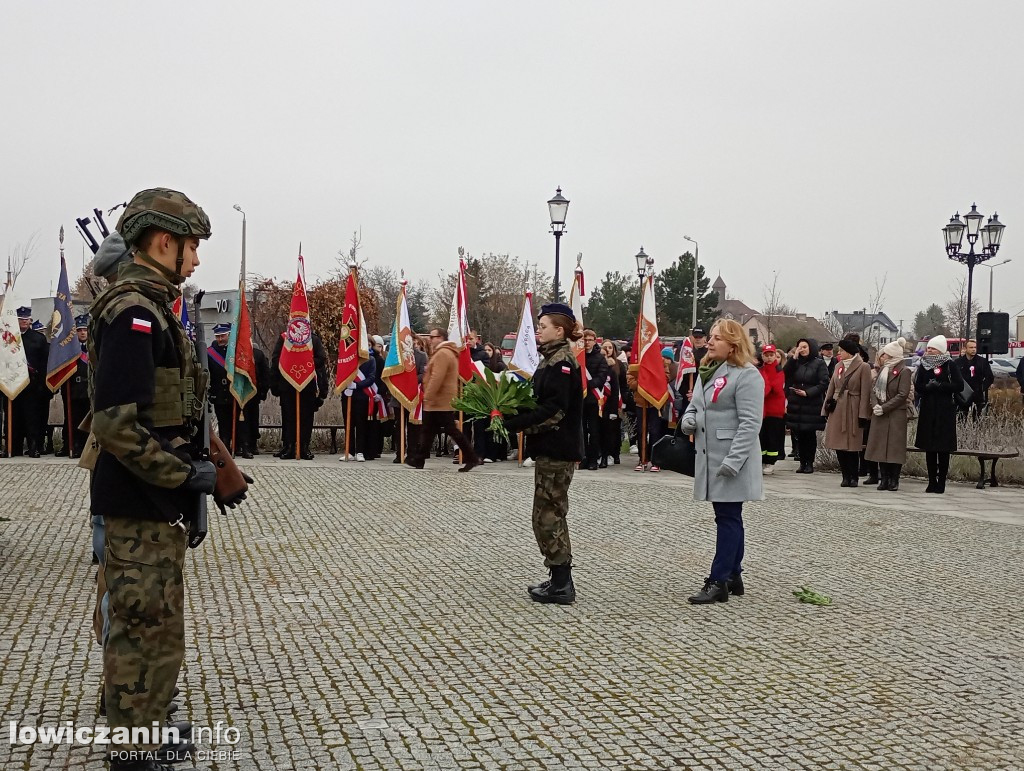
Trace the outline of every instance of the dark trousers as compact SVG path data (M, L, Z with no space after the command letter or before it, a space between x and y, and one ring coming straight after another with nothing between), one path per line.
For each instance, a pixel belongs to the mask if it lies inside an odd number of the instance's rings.
M404 419L405 431L405 452L407 457L411 455L415 445L418 441L421 426L412 424L410 420L410 415L406 410ZM401 429L403 421L397 418L393 421L392 432L392 438L395 457L401 459ZM401 408L396 407L396 410Z
M235 448L232 444L232 433L234 418L232 405L234 402L232 400L225 404L214 404L214 411L217 418L218 428L217 432L220 439L229 452L234 453ZM236 445L239 440L236 433Z
M601 421L598 404L595 399L592 403L585 401L583 407L583 425L585 448L585 464L598 464L601 454Z
M804 464L809 464L813 465L816 454L817 446L817 432L813 431L800 431L796 432L795 436L799 461Z
M66 454L69 450L73 457L80 456L84 448L88 437L88 433L79 429L78 426L91 409L89 399L71 398L70 403L70 413L71 421L69 427L68 416L69 407L66 395L62 392L62 400L64 404L64 425L62 433L64 444L63 450Z
M857 451L849 451L837 450L836 453L844 482L845 481L857 480L858 476L859 457Z
M43 451L49 404L49 395L40 395L31 384L19 394L12 402L12 423L11 430L13 442L13 455L22 456L26 442L29 451Z
M309 450L314 417L316 410L314 394L316 390L309 386L310 395L301 394L297 415L296 408L295 390L285 389L280 401L282 417L282 440L284 448L289 449L294 453L297 432L296 427L298 422L298 435L300 452Z
M865 458L865 451L863 448L859 453L859 474L862 476L867 475L873 477L878 477L878 466L877 462L869 461ZM863 437L864 445L867 445L870 429L870 424L864 430Z
M601 435L602 443L602 456L609 457L618 460L620 456L622 440L622 420L616 415L614 420L607 416L603 417L601 421L602 431Z
M350 455L362 454L367 458L370 454L369 407L369 398L358 394L350 397L344 397L342 405L346 421L349 417L349 402L351 402L351 426L347 428L349 435L349 441Z
M665 418L661 417L661 411L657 408L647 407L647 426L648 436L646 453L646 457L649 462L650 459L651 449L656 442L665 436L668 431L668 422Z
M428 456L433 437L442 429L457 445L462 452L463 463L477 463L478 459L472 444L459 428L455 419L456 412L452 411L424 411L423 415L423 423L419 432L420 436L414 452L410 452L408 461L416 465L422 464Z
M944 485L948 475L950 453L946 452L934 452L928 451L926 454L926 463L930 482L937 482Z
M259 440L260 402L255 396L248 402L240 413L240 417L236 428L236 432L240 449L244 448L252 452L257 450Z
M759 438L763 465L773 465L784 456L785 432L785 422L783 417L763 417Z
M742 573L742 561L744 554L744 528L742 518L742 502L713 502L717 532L715 557L712 563L710 577L712 581L728 580Z

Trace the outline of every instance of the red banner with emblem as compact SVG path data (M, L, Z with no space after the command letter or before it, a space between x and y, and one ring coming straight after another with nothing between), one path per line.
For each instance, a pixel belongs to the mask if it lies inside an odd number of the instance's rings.
M304 266L303 256L298 256L298 272L293 291L287 328L283 335L284 341L279 363L280 375L297 390L302 391L315 377L312 341L312 333L307 295L305 289Z
M342 315L336 373L335 391L340 394L355 378L361 364L369 359L368 340L359 297L356 270L351 267L346 286L345 302Z

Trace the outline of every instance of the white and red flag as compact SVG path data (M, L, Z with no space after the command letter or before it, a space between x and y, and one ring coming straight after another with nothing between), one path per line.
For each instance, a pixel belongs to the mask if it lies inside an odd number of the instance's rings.
M578 323L584 327L583 319L582 298L584 291L584 278L582 268L577 266L575 270L573 283L570 293L570 300L569 304ZM583 338L579 340L570 342L570 346L579 364L581 376L581 387L585 397L590 377L586 364L586 348Z
M287 328L283 334L284 342L279 361L279 370L283 378L299 391L303 390L315 377L312 341L312 333L307 295L305 290L304 261L299 251L297 277L293 290Z
M450 320L448 334L448 340L456 345L459 350L459 378L465 383L469 383L478 372L473 365L471 353L469 346L469 329L466 305L466 287L465 270L466 264L460 255L458 275L450 311Z
M395 399L399 401L406 410L415 413L420 397L420 389L414 354L415 336L411 328L406 293L407 282L403 279L396 305L396 315L392 329L391 340L384 366L382 378Z
M637 326L638 368L637 376L638 384L637 392L652 406L661 408L669 397L668 382L662 357L662 348L660 344L657 323L653 276L648 276L644 284L640 313Z

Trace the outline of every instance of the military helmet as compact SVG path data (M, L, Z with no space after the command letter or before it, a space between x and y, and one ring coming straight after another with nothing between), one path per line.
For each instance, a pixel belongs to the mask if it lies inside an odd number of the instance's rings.
M208 239L212 233L210 221L204 210L182 193L165 188L154 188L138 192L127 205L118 222L116 228L130 247L147 227L154 227L177 235Z

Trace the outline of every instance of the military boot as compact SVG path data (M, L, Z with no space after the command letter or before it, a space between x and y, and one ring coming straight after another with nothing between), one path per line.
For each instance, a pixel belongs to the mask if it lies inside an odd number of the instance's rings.
M540 587L530 591L531 599L536 602L569 605L575 603L576 595L571 573L571 565L551 565L551 579L546 587Z
M888 489L890 472L888 464L879 464L879 476L880 480L876 489L880 491L884 491Z
M718 602L727 602L729 597L728 581L720 580L716 582L709 578L705 582L703 589L696 594L688 598L689 604L710 604Z
M541 589L547 589L551 582L550 577L552 572L550 568L548 570L549 575L549 579L536 583L527 586L528 593L532 593L534 590Z
M887 489L890 491L899 491L899 482L902 465L900 464L890 464L890 472Z

